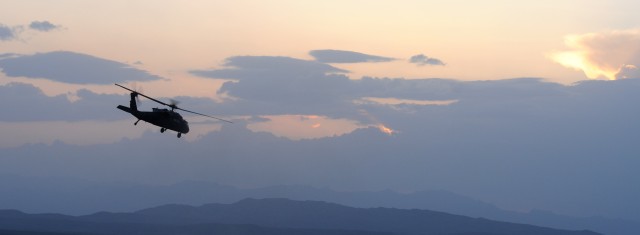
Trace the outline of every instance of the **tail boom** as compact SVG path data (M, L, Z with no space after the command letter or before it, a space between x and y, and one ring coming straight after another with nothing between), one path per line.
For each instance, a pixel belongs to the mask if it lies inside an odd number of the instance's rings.
M133 114L133 110L130 108L122 105L118 105L117 108L126 112Z

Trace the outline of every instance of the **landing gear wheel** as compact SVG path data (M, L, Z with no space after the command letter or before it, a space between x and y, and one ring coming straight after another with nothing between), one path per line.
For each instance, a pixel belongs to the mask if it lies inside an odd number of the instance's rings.
M137 125L140 120L138 120L133 124L136 125Z
M160 132L161 130L161 133L164 133L166 130L166 128L161 128Z
M177 136L179 138L181 138L182 133L178 133Z

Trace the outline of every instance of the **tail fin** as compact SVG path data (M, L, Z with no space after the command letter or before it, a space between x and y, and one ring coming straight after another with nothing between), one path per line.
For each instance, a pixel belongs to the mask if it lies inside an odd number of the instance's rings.
M131 93L130 105L130 109L133 111L138 111L136 102L136 98L138 95L138 93L134 92Z

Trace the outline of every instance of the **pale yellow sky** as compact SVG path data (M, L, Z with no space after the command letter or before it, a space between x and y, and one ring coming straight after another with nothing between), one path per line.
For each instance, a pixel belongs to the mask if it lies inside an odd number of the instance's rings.
M317 49L339 49L397 58L403 60L420 53L443 60L448 65L444 67L419 67L404 63L343 65L353 71L352 78L364 76L382 76L415 78L440 77L470 80L501 79L515 77L544 77L550 80L567 83L586 78L582 73L566 68L548 59L545 53L565 49L563 36L567 35L614 29L623 24L630 13L619 10L630 8L626 4L639 5L630 1L533 1L525 3L518 1L295 1L141 1L85 1L73 0L51 1L6 1L1 23L8 25L26 25L33 20L45 20L63 26L64 30L45 34L29 32L22 41L0 43L0 50L8 52L29 53L63 50L69 50L123 62L143 61L145 70L167 77L188 77L185 70L218 67L226 57L237 55L276 55L309 58L307 51Z

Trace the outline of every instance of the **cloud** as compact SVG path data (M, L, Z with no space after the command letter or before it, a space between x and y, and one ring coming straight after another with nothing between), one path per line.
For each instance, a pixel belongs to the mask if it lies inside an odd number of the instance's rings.
M0 117L0 122L19 122L42 121L68 121L91 120L115 120L126 116L120 115L115 107L118 104L128 104L129 95L109 95L97 94L87 90L81 90L77 92L79 100L74 102L69 101L66 95L60 95L51 97L44 94L41 90L34 86L22 83L10 83L0 87L0 102L6 111Z
M371 125L373 119L368 115L363 115L362 110L381 113L399 111L412 112L425 104L441 104L443 100L449 104L457 99L465 104L475 100L509 100L540 96L553 95L560 85L533 78L525 78L497 81L467 82L450 79L399 79L366 77L356 80L334 72L344 70L317 62L285 57L245 56L230 58L225 64L228 68L209 70L196 70L191 73L202 76L231 78L235 80L226 82L217 92L234 98L216 106L216 112L231 115L287 115L291 114L310 115L321 115L333 118L345 118ZM395 104L368 102L361 102L365 98L379 98L409 100L414 102Z
M614 81L586 81L568 86L535 78L520 78L490 81L463 81L450 79L348 78L342 69L318 62L285 57L245 56L229 58L221 69L197 70L192 73L229 79L219 91L235 98L221 103L190 97L180 97L185 108L207 114L248 115L253 123L277 119L269 115L304 114L348 119L370 124L379 123L399 132L390 137L375 128L361 128L348 134L317 139L295 141L263 132L252 132L241 122L223 126L222 130L210 133L193 142L186 142L156 130L138 139L126 139L117 143L79 147L65 144L33 145L1 150L0 171L10 174L79 177L84 179L115 181L141 181L160 184L188 179L213 180L227 184L250 186L263 186L277 184L303 184L349 190L380 190L386 188L405 191L435 188L458 192L506 207L551 209L560 213L583 215L603 215L638 219L640 188L629 187L638 178L637 137L640 112L634 100L640 100L640 78ZM129 95L103 95L84 90L78 93L80 100L71 103L63 96L48 97L35 87L23 84L0 85L0 104L6 112L0 115L0 122L17 122L51 120L106 120L132 118L114 107L118 104L127 104ZM458 100L448 105L387 104L375 102L353 102L366 97L417 100ZM326 128L325 123L308 122L307 129ZM12 133L1 136L9 140ZM124 128L133 127L129 122Z
M448 79L407 79L373 78L351 79L335 72L341 69L318 62L279 57L232 57L222 69L200 71L211 76L231 78L220 90L236 98L222 103L178 97L187 109L209 114L240 115L254 116L250 122L266 121L261 116L291 114L319 115L367 122L369 116L400 133L389 137L372 128L359 129L349 134L322 139L294 141L248 130L242 123L224 125L222 131L211 133L194 142L176 141L175 136L150 131L141 139L127 139L115 144L78 147L62 144L0 149L0 155L11 157L0 159L0 171L25 175L70 176L101 180L140 180L159 184L187 179L213 180L233 185L260 186L275 184L304 184L350 190L359 189L378 190L388 188L405 191L419 189L436 188L458 192L502 205L514 205L519 208L553 209L562 213L587 215L604 214L628 218L637 216L639 189L629 187L639 177L636 139L640 126L636 125L640 112L633 100L640 100L640 78L615 81L587 81L569 86L548 82L538 78L524 78L490 81L463 81ZM13 110L1 116L7 122L23 120L71 120L131 118L115 108L116 104L127 104L127 95L101 95L86 91L79 93L80 100L73 104L62 97L47 97L30 85L15 85L0 87L0 99L5 110ZM364 97L392 98L418 100L458 100L447 106L399 104L353 103ZM43 162L47 162L37 171L29 171L34 164Z
M321 76L328 73L347 73L348 71L334 67L330 65L314 61L301 60L289 57L269 56L236 56L227 58L223 66L228 68L209 70L192 70L191 73L199 76L213 78L227 78L244 80L247 79L259 79L264 80L294 77L300 77L301 79L312 76Z
M355 107L363 109L400 133L390 137L373 128L363 128L346 135L310 140L293 141L262 132L252 132L241 123L223 126L221 131L211 133L194 142L177 141L173 135L150 132L140 139L124 140L116 144L89 146L81 148L63 144L26 146L12 149L0 149L0 170L7 174L79 177L86 180L139 181L160 184L188 179L215 181L219 183L255 187L279 184L301 184L345 190L375 190L390 189L408 191L423 189L440 189L457 192L512 209L538 208L574 215L601 215L638 219L640 188L634 186L638 178L637 137L640 127L636 125L640 112L634 100L640 99L640 78L615 81L587 81L568 86L531 78L494 81L423 80L416 82L410 80L374 79L368 82L397 85L388 92L394 94L417 84L423 86L440 84L439 88L426 91L442 97L458 98L459 102L446 106L419 106L411 113L388 109L383 106ZM317 106L315 111L322 112L324 107ZM32 167L39 162L38 169Z
M12 27L2 24L0 24L0 41L9 41L17 39L19 34L23 30L21 26L18 26Z
M58 29L62 26L52 24L48 21L34 21L30 23L29 28L38 31L47 32L53 30Z
M15 57L20 56L20 54L12 53L2 53L4 54L0 54L0 60L6 58Z
M460 81L445 79L397 79L364 77L360 80L353 80L342 74L345 70L322 63L286 57L247 56L229 58L224 65L229 68L209 70L195 70L191 72L195 75L217 78L228 78L238 80L226 82L218 92L227 94L245 101L253 101L265 103L270 102L280 106L286 104L296 106L306 105L302 102L311 102L316 104L320 102L333 104L340 103L350 103L354 99L365 97L387 97L408 99L441 98L446 99L450 98L446 93L458 85Z
M356 102L364 97L371 97L427 100L448 100L453 96L447 92L459 85L460 81L441 79L418 79L414 80L404 79L372 78L366 77L360 80L353 80L342 74L345 70L315 61L309 61L286 57L252 56L243 56L227 58L224 68L209 70L193 70L192 74L207 77L235 79L224 83L218 92L234 98L216 106L217 112L233 115L287 115L291 114L310 115L322 115L334 118L346 118L359 121L368 125L373 120L369 117L362 115L361 109L374 107L381 108L390 108L385 105L370 103L365 104Z
M267 122L271 120L271 119L260 116L251 116L247 121L250 123L254 123Z
M116 82L161 80L162 78L142 70L137 69L126 64L89 55L66 51L55 51L57 52L39 53L32 55L15 56L6 58L0 58L0 67L7 76L14 77L42 78L61 82L79 84L111 84Z
M25 26L21 25L15 26L8 26L0 23L0 41L7 41L18 40L20 39L20 35L24 30ZM34 21L27 27L30 29L43 32L47 32L52 30L61 28L61 26L52 24L48 21Z
M426 56L422 54L412 56L409 60L409 62L415 64L419 66L431 65L436 66L444 66L445 64L444 62L439 59Z
M633 77L638 78L638 73L632 71L640 65L640 29L633 29L631 30L612 31L597 33L591 33L579 35L570 35L565 37L565 43L569 50L556 52L550 54L550 58L556 62L566 67L583 71L587 77L592 79L601 78L612 80Z
M313 50L308 53L317 61L323 63L355 63L378 62L387 62L395 60L394 58L385 57L365 54L357 52L341 50Z
M42 90L37 87L30 84L14 82L0 86L0 105L9 111L0 116L0 122L29 122L52 121L65 121L69 122L80 121L112 121L124 119L132 119L133 117L116 108L117 105L122 105L129 106L130 97L128 91L123 91L118 94L99 94L86 89L80 89L74 95L75 100L71 101L66 94L51 96L45 95ZM216 103L212 100L207 98L193 97L173 97L180 102L180 106L187 109L205 113L212 114L219 112L216 108ZM138 104L139 110L149 111L153 107L158 107L158 104L145 98L141 98ZM171 99L164 97L153 97L169 104ZM186 116L191 116L187 113L182 113Z
M616 79L636 78L640 78L640 70L637 66L633 65L624 65L618 72L616 75Z
M237 100L224 102L222 109L244 115L303 114L314 114L319 111L325 110L342 109L345 105L345 97L350 85L349 78L341 74L348 71L315 61L310 61L286 57L260 56L240 56L228 58L224 64L225 68L210 70L195 70L190 72L195 75L213 78L225 78L237 80L225 82L217 93L224 94L237 98Z

